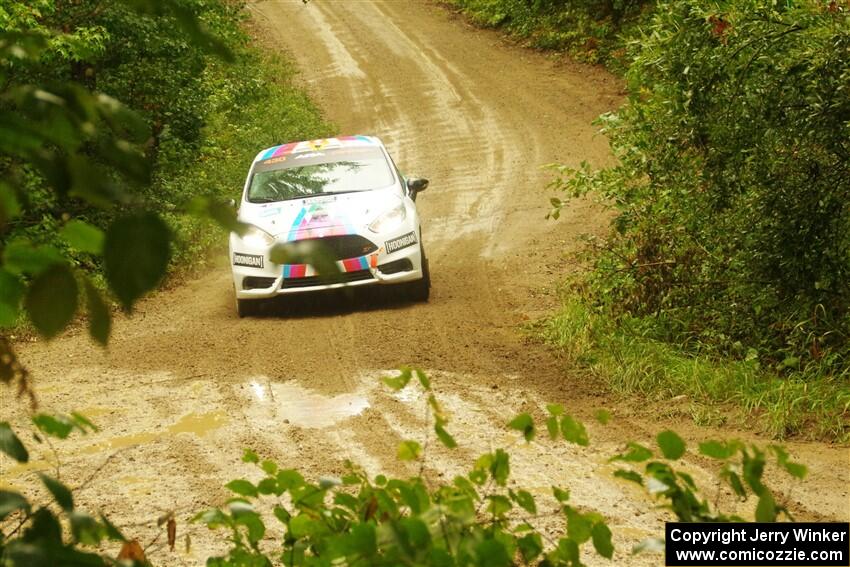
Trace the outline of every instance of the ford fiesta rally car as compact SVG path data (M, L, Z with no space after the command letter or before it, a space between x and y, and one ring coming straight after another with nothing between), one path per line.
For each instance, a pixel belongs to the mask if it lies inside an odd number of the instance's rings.
M228 242L239 317L252 314L259 300L279 295L363 285L398 284L411 300L427 301L430 287L428 264L422 244L420 222L415 203L416 195L428 187L428 180L419 178L405 179L399 172L380 140L369 136L349 136L290 143L266 149L257 155L249 171L238 210L238 220L249 226L242 234L232 232ZM336 262L341 273L334 280L322 279L310 264L275 264L271 259L273 247L294 247L318 240Z

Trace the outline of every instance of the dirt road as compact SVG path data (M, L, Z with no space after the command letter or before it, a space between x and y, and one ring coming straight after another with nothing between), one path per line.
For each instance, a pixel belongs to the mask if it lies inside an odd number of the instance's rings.
M100 424L102 431L58 446L61 478L76 487L79 506L102 509L129 534L148 542L156 534L155 519L162 511L177 510L181 531L192 530L192 551L169 553L160 540L149 547L152 558L162 565L197 565L208 552L222 549L202 528L182 523L195 511L224 500L227 480L255 473L240 462L241 448L249 446L286 467L299 467L309 475L339 474L345 459L357 460L370 472L413 473L414 467L395 462L395 449L401 438L423 438L423 401L414 394L393 395L379 384L380 375L402 363L418 364L429 372L451 416L461 447L453 453L430 446L427 458L431 474L464 472L476 454L517 440L501 426L517 411L539 412L544 402L558 402L589 421L590 450L543 442L513 447L513 468L517 478L542 496L552 484L570 486L575 502L606 514L616 537L616 564L660 564L658 556L629 557L630 545L646 536L659 534L665 518L641 492L612 478L606 459L630 439L647 440L668 425L697 438L741 433L699 430L683 423L646 422L623 413L578 374L565 373L551 352L523 338L520 325L554 307L553 287L566 269L562 255L578 245L578 234L604 230L604 215L589 204L574 205L558 223L545 221L547 175L539 166L550 162L603 164L610 159L607 143L590 124L595 116L619 104L618 83L602 71L550 61L546 56L504 44L497 35L474 30L443 8L410 0L320 1L280 0L249 5L269 49L290 50L302 70L305 84L341 133L371 133L382 137L404 172L430 177L432 186L419 199L433 279L432 301L426 305L393 304L368 293L349 301L314 300L251 319L235 318L226 258L208 275L144 301L133 319L118 321L109 350L98 349L81 333L46 344L21 345L21 356L34 374L44 409L62 412L78 410ZM847 450L814 444L792 444L792 452L813 467L811 480L793 490L790 503L802 518L849 519ZM58 458L48 449L28 466L0 469L1 483L33 491L33 470L56 468ZM590 416L599 407L611 408L616 420L606 428L592 423ZM689 463L698 480L707 480L711 465L695 457Z

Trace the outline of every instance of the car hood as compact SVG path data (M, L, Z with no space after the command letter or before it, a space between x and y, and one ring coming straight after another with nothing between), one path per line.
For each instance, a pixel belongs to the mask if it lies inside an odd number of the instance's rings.
M362 232L378 215L398 205L402 198L394 188L319 196L308 198L264 204L243 203L239 213L239 220L256 226L274 236L279 240L288 241Z

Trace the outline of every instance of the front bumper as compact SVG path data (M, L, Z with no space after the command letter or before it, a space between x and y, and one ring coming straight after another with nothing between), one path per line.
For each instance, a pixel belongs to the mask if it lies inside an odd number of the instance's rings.
M341 273L338 281L330 282L319 278L311 265L284 265L272 263L269 258L270 248L250 249L233 233L230 238L230 257L235 291L237 299L259 299L270 298L280 295L372 285L386 285L415 281L423 277L420 237L417 230L415 243L389 253L384 245L379 246L378 250L368 255L337 261ZM403 236L404 230L383 240L388 242ZM376 235L369 235L371 240L377 240Z

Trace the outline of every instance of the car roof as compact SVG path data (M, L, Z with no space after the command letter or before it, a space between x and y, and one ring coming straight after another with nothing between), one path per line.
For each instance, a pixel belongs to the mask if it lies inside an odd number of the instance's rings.
M303 141L292 142L267 148L258 153L254 160L255 163L276 157L303 152L334 148L354 147L363 146L382 146L381 141L377 137L361 135L353 135Z

